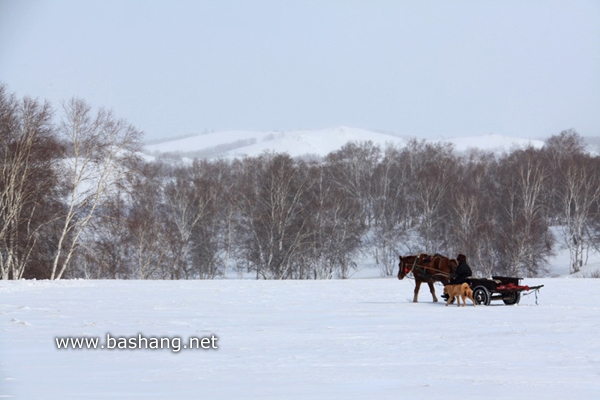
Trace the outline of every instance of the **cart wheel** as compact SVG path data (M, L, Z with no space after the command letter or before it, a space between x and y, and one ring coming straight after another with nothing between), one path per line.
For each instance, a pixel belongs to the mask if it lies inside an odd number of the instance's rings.
M517 291L513 291L515 292L510 292L503 295L503 300L506 305L511 305L518 304L520 300L521 296L521 293Z
M477 305L489 305L491 300L491 296L489 291L486 287L482 286L477 286L473 291L473 296Z

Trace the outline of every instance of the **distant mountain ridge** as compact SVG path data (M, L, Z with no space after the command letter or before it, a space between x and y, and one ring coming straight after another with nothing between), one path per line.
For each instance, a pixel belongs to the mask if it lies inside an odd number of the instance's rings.
M144 153L150 156L168 155L168 154L191 158L233 158L257 156L265 151L284 152L294 157L309 155L313 155L322 157L350 142L370 141L383 148L389 143L402 148L412 138L407 136L400 136L356 128L340 126L331 128L310 130L268 131L249 131L239 130L212 132L169 139L158 140L144 146ZM536 148L541 148L545 141L511 137L495 134L477 136L459 137L444 139L425 139L430 142L448 142L453 144L456 152L465 152L475 149L497 153L506 152L518 147L522 148L530 145Z

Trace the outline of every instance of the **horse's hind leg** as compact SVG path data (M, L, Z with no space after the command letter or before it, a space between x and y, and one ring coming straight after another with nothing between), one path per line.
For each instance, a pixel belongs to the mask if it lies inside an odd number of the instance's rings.
M433 282L427 282L431 293L433 298L433 302L438 302L438 298L436 296L434 287Z
M413 302L417 302L419 290L420 289L421 281L415 279L415 286Z

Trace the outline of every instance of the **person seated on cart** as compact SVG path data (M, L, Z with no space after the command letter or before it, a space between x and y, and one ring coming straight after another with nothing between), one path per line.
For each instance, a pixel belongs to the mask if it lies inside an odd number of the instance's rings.
M467 281L468 278L472 276L472 271L467 262L466 256L463 254L459 254L457 257L458 265L455 271L450 275L450 279L449 283L450 285L461 284Z
M463 254L459 254L457 257L458 265L456 269L450 276L450 280L448 284L451 285L461 284L467 281L467 279L471 277L472 271L467 262L466 256ZM441 296L447 300L448 296L449 295L445 294Z

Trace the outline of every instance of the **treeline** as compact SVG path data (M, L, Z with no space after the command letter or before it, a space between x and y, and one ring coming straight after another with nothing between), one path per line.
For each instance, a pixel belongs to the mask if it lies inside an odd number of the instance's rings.
M212 161L196 159L190 164L143 160L139 156L140 132L104 109L95 112L80 99L65 103L57 123L51 105L27 98L19 99L0 86L0 276L4 279L35 278L39 279L82 278L105 279L209 279L234 273L251 274L258 279L317 279L349 277L359 258L372 255L384 276L396 273L398 255L421 252L468 255L471 266L478 275L534 276L544 274L547 259L559 245L570 248L572 273L585 264L588 252L600 246L600 158L586 153L583 139L575 131L566 131L548 139L543 149L518 149L501 156L480 152L457 156L450 145L413 140L405 147L377 147L370 142L350 143L320 160L294 159L285 154L265 153L259 157Z

